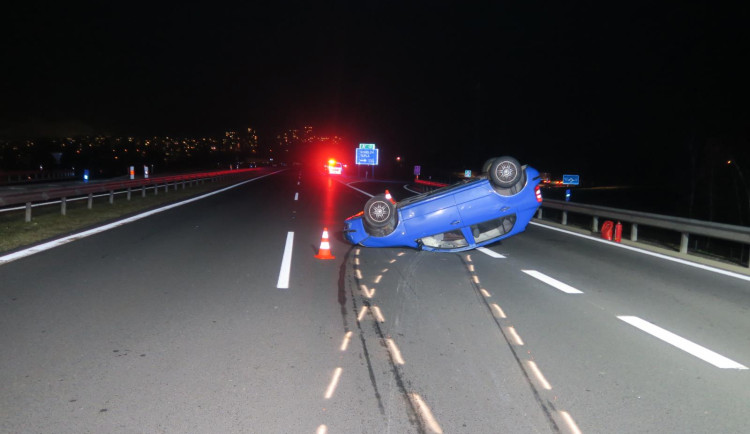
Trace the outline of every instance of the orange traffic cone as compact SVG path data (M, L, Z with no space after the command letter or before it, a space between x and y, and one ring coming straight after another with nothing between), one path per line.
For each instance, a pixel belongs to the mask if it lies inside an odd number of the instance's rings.
M315 257L316 258L326 260L335 259L335 256L332 255L330 250L329 235L327 229L328 228L324 228L320 247L319 252Z
M389 191L389 190L386 189L385 192L385 198L391 202L392 204L396 204L396 202L393 198Z

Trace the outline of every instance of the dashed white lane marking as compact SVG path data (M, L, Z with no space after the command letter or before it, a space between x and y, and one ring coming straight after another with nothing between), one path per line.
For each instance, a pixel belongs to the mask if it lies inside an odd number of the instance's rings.
M552 388L550 384L546 379L534 361L530 360L526 362L529 367L531 371L537 379L542 387L547 390L551 390Z
M334 372L332 378L326 391L324 397L326 399L330 399L333 395L337 387L342 371L342 367L337 367Z
M574 420L567 411L561 411L563 410L557 412L561 415L561 416L568 426L572 434L582 434L581 430L579 428Z
M387 337L385 340L388 348L389 349L395 363L401 365L405 364L404 360L399 349L393 340Z
M297 201L298 201L298 192L295 192L295 195L294 200Z
M377 306L372 306L373 317L374 316L378 322L383 323L385 322L385 319L379 307Z
M289 280L291 265L292 253L294 236L294 232L288 232L279 275L277 286L277 288L281 288L285 289L289 287Z
M569 294L582 294L583 292L566 284L546 275L535 270L521 270L525 273L537 279L554 287L559 290Z
M0 265L2 265L44 251L84 238L142 219L171 209L206 198L246 184L275 174L282 171L277 171L272 173L248 180L208 193L183 201L152 210L88 230L74 234L6 255L0 257Z
M475 250L477 250L490 256L494 258L502 259L506 258L505 256L484 247L480 247Z
M492 303L491 305L493 313L498 317L503 319L507 318L506 314L504 312L498 304Z
M684 351L709 363L719 368L726 369L748 369L747 367L677 335L640 318L633 316L618 316L619 319L647 333Z
M341 345L340 347L340 351L346 351L346 350L351 339L353 333L352 331L348 331L345 335Z
M513 339L515 344L521 346L525 345L524 344L523 340L521 338L518 334L513 326L506 327L509 334Z
M442 434L443 431L439 424L432 413L429 407L424 401L421 396L416 393L410 393L409 395L412 401L417 408L420 416L430 433L437 434Z
M362 321L368 310L368 308L367 306L363 306L357 318L358 321Z

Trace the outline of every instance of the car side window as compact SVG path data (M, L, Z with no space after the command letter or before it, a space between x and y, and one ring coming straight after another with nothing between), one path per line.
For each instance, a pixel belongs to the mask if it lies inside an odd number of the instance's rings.
M516 221L516 214L502 217L476 224L470 226L472 234L476 243L480 243L487 240L497 238L511 231Z
M424 237L421 240L422 244L428 247L439 249L452 249L464 247L468 245L468 243L460 229L456 229L448 232L440 233L435 235Z

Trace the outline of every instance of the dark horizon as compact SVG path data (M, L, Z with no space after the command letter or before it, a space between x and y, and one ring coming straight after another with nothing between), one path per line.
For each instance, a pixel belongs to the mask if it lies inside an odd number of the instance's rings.
M287 129L311 125L319 132L341 136L352 143L371 142L410 161L432 160L465 165L507 153L534 165L568 172L610 172L625 177L667 177L690 170L696 155L710 154L718 160L731 158L747 169L750 144L749 67L743 55L750 47L746 29L748 6L724 9L699 3L615 6L598 4L569 6L483 5L471 7L438 2L427 7L401 4L247 5L223 9L184 5L174 9L159 5L144 9L107 5L12 6L3 30L5 67L0 87L5 100L0 111L0 136L95 134L147 136L199 136L252 127L265 139Z

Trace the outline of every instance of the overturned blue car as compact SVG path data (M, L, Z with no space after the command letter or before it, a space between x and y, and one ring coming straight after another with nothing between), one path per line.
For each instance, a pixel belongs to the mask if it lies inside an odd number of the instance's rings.
M413 196L396 203L382 193L368 200L363 211L345 220L344 235L349 242L368 247L396 247L401 246L433 251L455 252L467 250L487 245L522 232L542 202L539 186L540 178L538 171L528 166L521 166L515 158L505 156L488 160L484 165L481 176L477 179L467 180L429 192Z

